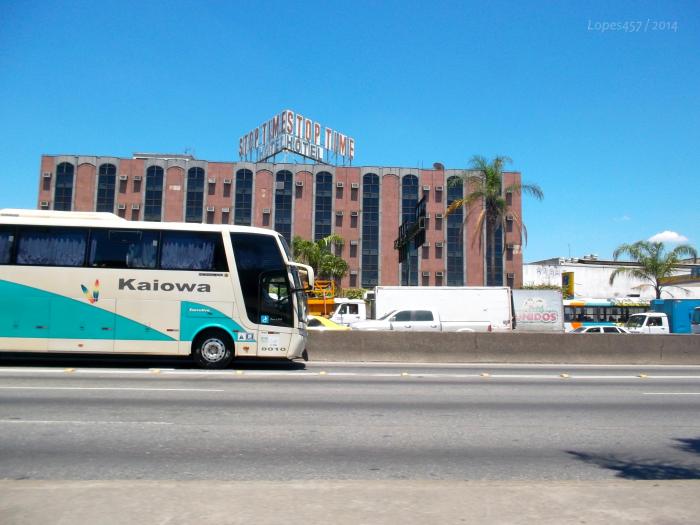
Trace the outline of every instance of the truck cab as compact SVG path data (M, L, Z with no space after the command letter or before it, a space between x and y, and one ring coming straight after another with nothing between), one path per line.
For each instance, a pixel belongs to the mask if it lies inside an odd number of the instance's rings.
M348 299L336 298L336 303L341 302L337 306L330 319L335 323L347 326L357 322L367 319L367 309L365 301L361 299Z
M695 307L691 315L691 333L696 334L700 334L700 307Z
M631 333L648 334L670 334L668 317L665 313L653 312L647 312L645 313L635 314L630 317L625 326Z

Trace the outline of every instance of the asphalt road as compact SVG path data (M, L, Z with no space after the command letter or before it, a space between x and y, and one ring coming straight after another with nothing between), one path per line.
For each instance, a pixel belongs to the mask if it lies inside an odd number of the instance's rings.
M700 479L700 367L502 366L458 366L309 364L304 367L241 365L235 370L208 372L180 368L181 362L149 361L109 362L56 359L34 361L4 360L0 366L0 479L109 480L113 479L328 480L529 480Z

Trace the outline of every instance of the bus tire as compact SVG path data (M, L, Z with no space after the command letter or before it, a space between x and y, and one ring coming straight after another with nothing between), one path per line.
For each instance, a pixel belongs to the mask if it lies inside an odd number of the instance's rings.
M195 362L200 368L211 369L223 369L230 365L233 360L234 352L234 346L231 337L225 332L221 330L206 330L198 335L193 342L192 349L192 355Z

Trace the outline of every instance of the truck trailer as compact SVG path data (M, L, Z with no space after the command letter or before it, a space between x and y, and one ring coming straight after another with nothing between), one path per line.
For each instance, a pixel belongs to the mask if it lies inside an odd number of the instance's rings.
M510 287L418 287L380 286L375 288L371 306L369 319L352 323L350 328L363 330L444 331L510 331L513 327L513 310Z
M700 299L658 299L650 301L650 311L631 316L626 324L626 328L633 333L664 334L692 334L691 326L695 309L700 307Z

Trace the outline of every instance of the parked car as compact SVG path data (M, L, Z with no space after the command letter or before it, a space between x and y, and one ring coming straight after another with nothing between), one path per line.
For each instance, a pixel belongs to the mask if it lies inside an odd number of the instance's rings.
M588 333L586 334L595 333L630 334L630 333L626 328L617 326L584 326L577 328L568 333L577 333L575 334Z
M321 316L309 315L307 319L307 326L308 330L319 331L350 330L348 326L341 325L334 322L326 318Z

